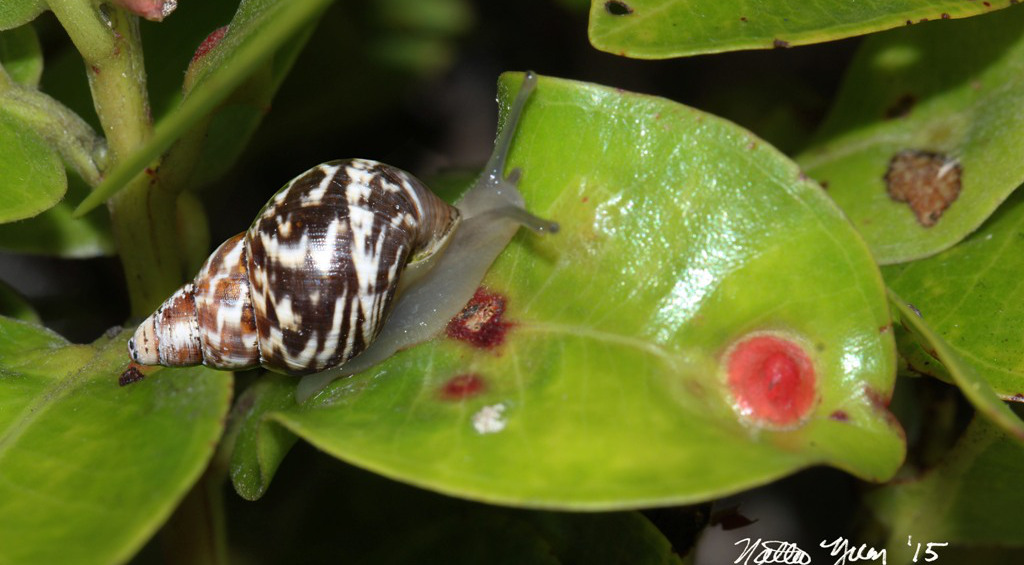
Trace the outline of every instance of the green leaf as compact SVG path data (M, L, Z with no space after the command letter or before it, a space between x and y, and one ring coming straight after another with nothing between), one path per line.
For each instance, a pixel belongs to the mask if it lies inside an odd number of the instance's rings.
M821 182L868 242L877 259L884 264L922 258L952 246L979 226L1014 189L1024 182L1024 114L1020 113L1018 93L1024 92L1024 37L1019 33L1024 21L1024 8L1015 8L995 14L953 22L939 22L895 31L866 39L852 64L836 102L811 148L797 159L810 175ZM921 209L940 214L928 228L907 202L897 202L890 191L908 192L923 199ZM927 199L931 190L938 188L959 193L944 211L927 205L934 202L948 202L948 198Z
M820 189L802 178L792 162L751 134L720 119L662 99L586 84L543 77L518 130L510 164L523 170L522 188L531 211L559 220L563 231L545 239L522 233L498 259L484 283L496 302L478 304L477 312L494 312L504 297L504 322L490 321L496 331L508 331L503 344L484 350L450 338L407 350L371 370L336 382L304 405L291 405L264 415L329 453L387 476L464 497L524 506L599 509L702 501L764 483L812 464L834 465L869 480L886 480L904 457L901 431L883 405L893 386L895 358L887 305L879 274L863 243ZM776 427L759 420L759 408L741 416L726 381L725 356L740 340L768 334L784 339L813 363L815 376L804 381L817 395L804 411ZM513 77L502 82L501 99L508 103ZM784 402L799 405L795 393ZM782 354L795 364L796 353Z
M888 284L896 292L919 309L928 325L962 358L973 366L995 391L1006 399L1024 399L1024 343L1020 340L1024 329L1024 292L1019 283L1024 263L1024 193L1019 193L1006 202L978 231L959 244L933 257L909 263L884 267L883 273Z
M105 563L125 561L153 534L204 470L222 429L231 391L231 375L202 368L152 371L143 382L119 388L117 375L127 366L126 334L88 346L69 344L59 336L35 325L0 317L0 479L0 561L16 563Z
M980 413L1014 436L1024 442L1024 424L1000 398L983 377L984 372L979 372L971 363L964 360L961 354L944 341L908 303L894 292L890 291L890 299L895 310L899 312L900 322L918 338L918 343L943 364L950 378Z
M962 561L951 555L952 551L991 545L1018 547L1024 545L1024 530L1020 527L1019 516L1024 494L1020 488L1020 478L1024 470L1024 446L983 418L975 418L966 431L940 465L915 480L905 480L874 492L869 499L877 518L890 528L890 562L910 563L918 542L946 542L950 546L934 548L939 555L938 562L973 562L974 558ZM907 547L908 535L915 545ZM924 562L923 548L918 562Z
M38 324L41 322L39 315L25 298L13 288L4 282L0 280L0 316L5 316L26 322Z
M67 181L64 167L58 154L43 138L0 108L0 191L0 223L32 217L53 206L63 197L67 187Z
M181 105L158 123L149 142L123 161L109 173L102 183L75 211L75 215L81 215L102 203L169 148L177 140L207 116L256 70L270 59L276 51L295 39L296 35L308 32L308 27L317 15L325 9L331 0L246 0L241 3L229 30L214 48L203 57L204 62L193 77L192 87ZM291 53L287 46L284 51Z
M88 194L88 188L78 176L68 176L69 185L68 196L51 208L29 219L0 225L0 249L21 253L38 254L69 258L85 258L114 255L115 249L108 212L105 208L96 209L80 219L72 215L73 208Z
M211 113L208 118L198 123L170 149L162 167L162 172L183 162L195 172L188 183L195 186L204 186L218 179L235 163L271 105L271 100L313 31L313 25L308 25L286 41L222 102ZM231 65L236 47L232 47L231 39L240 36L244 38L247 30L259 26L264 15L257 3L242 4L221 40L216 40L216 31L206 40L187 70L184 87L186 99L194 89L222 73L225 65ZM207 54L198 55L204 49L208 49Z
M931 20L966 17L999 9L1016 2L969 2L950 0L885 0L809 3L796 0L767 0L755 3L739 2L711 2L704 0L591 0L589 36L592 45L598 49L619 55L644 59L657 59L747 49L766 49L825 42Z
M179 106L182 98L182 80L196 50L212 31L229 23L238 7L238 2L180 2L172 16L160 22L140 21L140 31L147 68L147 85L150 92L150 102L154 118L160 120Z
M4 0L0 5L0 30L9 30L23 25L33 20L47 8L46 0Z
M40 44L34 29L30 23L4 32L0 32L0 64L12 79L18 83L31 86L38 86L43 70L43 58Z
M229 472L232 482L238 494L249 500L256 500L263 496L280 463L296 440L296 436L287 430L273 424L264 417L267 413L287 408L294 404L295 378L271 373L265 375L257 382L245 390L234 407L232 415L232 432L234 440Z

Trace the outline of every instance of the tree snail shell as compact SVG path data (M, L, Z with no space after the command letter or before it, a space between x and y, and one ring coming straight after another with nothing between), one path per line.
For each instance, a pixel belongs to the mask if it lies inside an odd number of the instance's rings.
M516 186L518 171L502 176L514 127L537 78L528 72L485 172L456 207L448 206L408 172L372 160L354 159L321 164L296 177L270 199L247 231L225 241L207 260L192 283L185 284L144 321L128 344L130 356L136 363L182 366L202 363L215 368L238 369L258 366L293 375L320 373L318 384L366 367L405 347L431 338L468 301L487 269L521 224L539 231L555 231L557 226L526 213ZM358 355L351 368L346 363Z
M183 286L140 327L140 337L128 345L136 362L177 366L204 363L217 368L236 369L258 365L287 374L308 374L341 364L364 350L378 334L406 265L427 260L443 248L461 219L458 210L443 202L419 181L400 169L368 160L357 159L325 163L310 169L283 187L264 207L248 230L226 241L208 258L193 283Z

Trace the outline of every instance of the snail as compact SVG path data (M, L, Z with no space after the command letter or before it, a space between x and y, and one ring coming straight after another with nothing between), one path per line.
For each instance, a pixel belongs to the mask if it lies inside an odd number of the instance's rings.
M522 224L539 233L557 231L558 225L528 213L517 187L520 170L503 175L512 136L526 102L538 82L535 73L527 72L485 170L461 200L451 207L411 174L392 166L365 159L333 161L314 166L285 185L262 209L248 230L227 240L211 254L193 281L182 286L140 325L127 345L132 361L144 365L184 366L202 364L218 369L239 370L260 366L276 372L305 376L296 394L302 400L335 378L357 373L378 363L399 350L432 339L471 298L490 265Z

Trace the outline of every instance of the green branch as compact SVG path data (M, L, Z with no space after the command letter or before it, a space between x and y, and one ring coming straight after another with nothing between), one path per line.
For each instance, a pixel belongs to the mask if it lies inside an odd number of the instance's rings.
M141 44L136 17L111 4L90 0L50 0L50 7L83 57L94 102L109 148L109 165L103 172L115 169L150 139L152 130ZM143 316L149 313L174 291L182 280L181 263L176 242L176 194L161 189L155 175L143 171L132 178L123 190L108 201L114 232L126 277L133 315Z

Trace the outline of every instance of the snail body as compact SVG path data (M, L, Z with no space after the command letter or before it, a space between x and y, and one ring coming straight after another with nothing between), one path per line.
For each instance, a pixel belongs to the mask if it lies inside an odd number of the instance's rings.
M318 387L334 378L363 370L403 348L432 338L469 300L489 266L522 224L538 231L555 231L558 226L528 214L516 186L519 170L503 177L505 161L516 122L537 79L528 72L483 175L454 207L446 204L409 172L363 158L323 163L296 177L270 199L247 231L232 237L215 250L191 283L186 283L141 324L129 344L129 353L135 363L180 366L202 364L219 369L238 370L257 366L292 375L316 375L299 388Z

